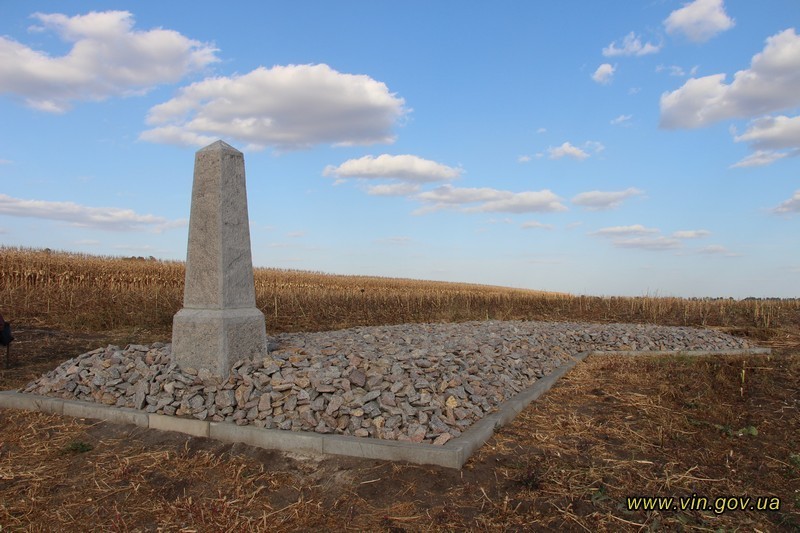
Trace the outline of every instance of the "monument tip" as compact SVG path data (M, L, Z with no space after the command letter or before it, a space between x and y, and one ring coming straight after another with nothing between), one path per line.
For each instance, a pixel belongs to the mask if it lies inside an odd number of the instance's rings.
M201 149L197 152L216 151L233 151L237 153L242 153L232 146L222 140L218 140Z

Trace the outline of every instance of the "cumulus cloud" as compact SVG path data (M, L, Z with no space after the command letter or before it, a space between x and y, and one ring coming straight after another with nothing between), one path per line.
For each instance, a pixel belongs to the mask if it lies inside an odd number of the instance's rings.
M707 230L681 230L673 233L672 236L679 239L694 239L706 237L710 235L710 232Z
M791 28L767 38L764 50L752 57L750 69L737 71L731 84L725 84L726 74L716 74L699 78L691 78L679 89L663 94L660 99L661 127L670 129L681 128L698 128L723 120L734 118L747 118L800 105L800 36Z
M649 228L642 225L637 225L608 227L589 233L589 235L611 239L612 245L619 248L635 248L654 251L660 251L678 249L683 246L682 240L701 238L711 234L706 230L684 230L676 231L669 237L660 234L660 230L656 228Z
M520 163L527 163L531 161L532 160L531 156L527 155L522 155L517 158L517 161Z
M648 228L640 224L625 226L617 226L602 228L596 231L589 233L589 235L608 237L635 236L639 236L657 233L659 233L659 230L655 228Z
M507 197L504 192L497 189L489 188L459 188L448 185L444 185L432 190L418 194L416 198L423 201L440 205L445 204L450 204L454 205L470 203L492 201Z
M378 196L409 196L419 191L420 187L418 184L408 183L395 183L393 184L382 184L368 187L367 192L369 195Z
M800 213L800 189L794 192L792 197L785 201L773 209L773 212L777 214L787 214Z
M230 138L246 143L249 149L258 150L270 146L283 150L308 148L316 144L357 145L392 143L395 139L391 127L408 112L403 99L390 92L386 85L368 76L341 73L324 64L261 67L240 76L209 78L182 88L173 99L150 108L146 122L154 127L141 133L140 139L152 142L187 145L203 145L218 137Z
M602 52L604 56L608 57L619 56L641 56L656 53L661 49L661 45L655 45L649 42L642 44L641 38L632 31L623 38L621 46L617 46L617 42L613 41L609 46L604 48Z
M571 202L590 210L603 210L618 208L624 200L636 196L642 195L644 192L636 188L629 188L622 191L592 191L581 193L572 198Z
M600 65L592 75L592 79L596 82L602 84L609 84L612 80L616 69L617 68L608 63L605 63Z
M461 175L463 169L450 167L439 163L412 155L392 155L384 154L377 157L367 156L346 161L337 167L330 165L324 169L323 175L341 178L361 178L366 179L389 178L418 183L445 181L455 179Z
M681 8L672 12L664 22L666 30L669 34L679 33L685 35L689 40L699 43L707 41L716 35L731 28L735 25L735 21L726 14L723 0L694 0L693 2L686 4Z
M575 159L582 160L588 158L589 154L583 150L573 145L569 142L564 142L561 146L548 148L549 158L552 159L559 159L565 157L571 157Z
M157 29L146 31L135 30L133 15L126 11L105 11L73 16L37 13L32 16L39 22L38 30L55 32L63 41L73 45L65 55L52 57L45 52L33 49L10 38L0 36L0 93L10 94L23 100L28 106L47 112L62 113L68 110L74 101L97 101L113 96L142 93L160 84L177 82L189 73L197 71L218 60L213 45L190 39L173 30Z
M538 221L525 221L521 226L522 229L545 229L549 230L553 228L553 225L543 223Z
M618 116L610 121L611 126L612 125L629 125L629 121L632 119L632 115L624 115L624 114Z
M764 117L751 122L746 132L734 138L736 142L748 142L754 149L769 150L777 150L787 148L800 148L800 116L791 117L784 116Z
M792 117L782 116L772 117L766 116L751 122L747 130L741 135L735 136L734 142L747 142L755 152L731 166L738 167L763 166L788 156L795 156L800 154L800 116Z
M70 202L60 202L19 199L0 193L0 214L19 217L27 217L68 222L71 226L117 231L137 231L145 229L159 233L167 229L189 226L186 219L170 220L163 217L147 214L138 214L134 210L108 207L90 207Z
M514 192L489 188L459 188L448 185L444 185L432 190L423 192L414 197L427 205L418 210L414 214L421 214L448 208L469 212L527 213L532 212L546 212L563 211L567 208L560 202L560 198L549 190L536 191ZM479 204L474 206L464 207L469 204Z
M471 207L466 209L467 212L496 212L513 213L546 212L564 211L567 208L560 203L560 198L551 191L546 189L541 191L530 191L515 193L506 191L502 191L502 197L495 200L490 200L479 206Z

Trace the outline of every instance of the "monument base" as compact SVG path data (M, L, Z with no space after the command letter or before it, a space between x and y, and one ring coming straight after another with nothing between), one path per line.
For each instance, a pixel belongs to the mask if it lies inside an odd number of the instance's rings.
M256 359L268 356L265 318L262 312L256 308L226 309L199 309L183 308L174 316L172 335L172 359L182 367L204 368L224 379L228 376L232 364L238 360L246 358Z

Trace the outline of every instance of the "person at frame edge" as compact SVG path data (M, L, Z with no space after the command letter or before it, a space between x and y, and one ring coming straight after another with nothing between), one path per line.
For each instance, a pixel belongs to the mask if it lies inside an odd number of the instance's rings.
M4 346L8 346L14 339L11 333L11 326L10 322L5 322L2 315L0 315L0 345Z

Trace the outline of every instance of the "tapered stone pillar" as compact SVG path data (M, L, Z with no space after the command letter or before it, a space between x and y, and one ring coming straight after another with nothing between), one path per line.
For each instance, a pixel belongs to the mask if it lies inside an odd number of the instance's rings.
M231 365L239 359L267 356L267 344L264 314L256 308L245 179L244 158L242 153L220 140L196 152L189 231L183 308L173 317L172 358L183 368L207 369L214 375L224 378L228 375Z

